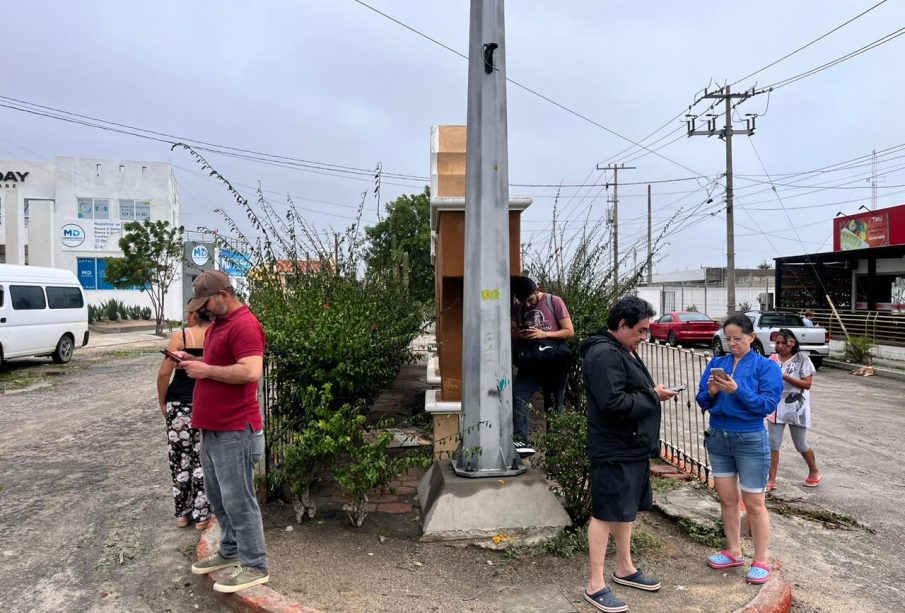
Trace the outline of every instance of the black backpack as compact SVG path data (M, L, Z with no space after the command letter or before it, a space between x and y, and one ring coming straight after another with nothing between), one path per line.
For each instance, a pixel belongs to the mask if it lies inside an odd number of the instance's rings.
M516 348L515 363L521 368L545 368L564 365L571 358L571 351L566 340L554 339L518 339ZM544 298L550 312L555 315L552 294L545 293ZM524 322L524 305L521 305L519 311L519 323Z

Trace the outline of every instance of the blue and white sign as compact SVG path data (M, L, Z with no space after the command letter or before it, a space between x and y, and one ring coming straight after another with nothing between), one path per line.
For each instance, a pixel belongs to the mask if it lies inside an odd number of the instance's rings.
M61 228L61 241L64 246L70 248L78 247L84 243L86 236L85 230L79 225L70 223L65 225Z
M77 270L78 278L83 288L87 290L93 290L97 288L96 283L96 264L94 258L77 258Z
M192 260L197 266L201 267L208 263L210 256L208 249L203 245L196 245L192 250L191 254Z
M219 268L224 272L231 277L246 277L251 266L251 264L247 256L238 252L221 248L219 252L220 256L219 261Z

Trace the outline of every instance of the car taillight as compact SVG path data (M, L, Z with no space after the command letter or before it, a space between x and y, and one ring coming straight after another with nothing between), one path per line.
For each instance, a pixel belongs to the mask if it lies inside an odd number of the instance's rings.
M827 344L830 342L831 338L829 331L825 332L825 339L824 343Z
M770 333L770 338L769 336L770 342L775 342L775 338L777 334L777 331L774 331Z

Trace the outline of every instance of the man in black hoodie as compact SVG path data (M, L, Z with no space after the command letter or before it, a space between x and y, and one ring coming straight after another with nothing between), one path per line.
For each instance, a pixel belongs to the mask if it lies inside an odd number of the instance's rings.
M606 328L585 339L579 348L583 357L583 376L588 402L587 416L588 430L587 450L591 463L592 518L588 530L591 575L585 597L595 607L608 613L616 613L627 610L627 605L615 596L606 585L603 568L608 538L612 530L616 547L615 569L612 578L614 582L648 591L660 589L660 581L636 568L631 559L630 546L632 527L638 511L652 510L652 495L649 474L649 459L658 455L658 438L660 426L660 403L678 394L655 383L636 351L640 343L647 338L651 318L656 313L650 304L632 295L618 300L610 310Z

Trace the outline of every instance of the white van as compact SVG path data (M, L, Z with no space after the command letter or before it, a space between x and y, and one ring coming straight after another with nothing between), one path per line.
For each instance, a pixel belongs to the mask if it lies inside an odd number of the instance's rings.
M71 271L49 268L0 264L0 365L6 359L35 356L51 356L54 362L59 364L70 362L75 346L86 346L89 338L87 306L80 283Z

